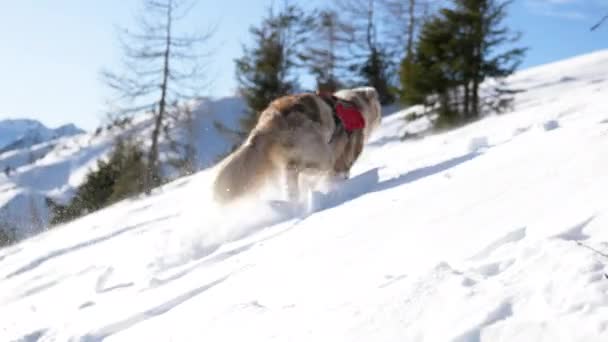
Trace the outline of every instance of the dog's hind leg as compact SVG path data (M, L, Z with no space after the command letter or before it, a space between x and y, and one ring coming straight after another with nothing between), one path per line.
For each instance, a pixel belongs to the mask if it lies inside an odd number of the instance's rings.
M363 149L364 143L363 136L362 132L353 132L349 138L341 154L337 158L333 168L334 176L339 179L348 179L350 175L350 171L353 165L361 154Z
M321 170L314 167L314 165L308 165L313 167L307 168L300 175L300 188L303 193L303 201L302 201L307 213L311 213L319 209L321 195L327 192L328 188L323 181L327 181L329 172L326 170Z

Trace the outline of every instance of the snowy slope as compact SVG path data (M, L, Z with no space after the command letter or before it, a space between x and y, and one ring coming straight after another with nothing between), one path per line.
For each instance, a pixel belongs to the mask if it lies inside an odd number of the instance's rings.
M64 137L37 144L16 146L25 142L26 135L9 145L11 149L0 153L0 171L9 166L12 170L8 176L0 172L0 230L3 226L8 226L18 239L37 233L48 226L50 215L45 199L50 198L57 202L64 203L70 199L76 189L84 180L87 173L96 168L97 160L107 157L111 150L113 141L118 134L130 135L147 138L150 134L151 122L147 117L141 116L136 118L131 128L125 132L114 130L104 130L100 133L72 134L76 132L75 127L68 125L53 130L54 134L64 134ZM193 121L189 131L182 126L174 127L175 135L183 141L191 139L197 151L196 167L200 169L208 167L231 148L233 144L230 136L220 133L213 123L217 121L231 129L238 128L238 120L244 111L243 102L237 98L221 98L212 100L207 99L198 104L193 116ZM11 126L17 131L17 122L13 120ZM161 144L161 151L166 149L166 144Z
M514 113L491 117L448 133L400 142L405 111L387 117L353 171L353 177L336 193L320 198L321 208L308 216L290 217L260 202L228 208L215 207L207 193L215 170L207 170L164 186L148 198L126 201L0 251L0 341L545 341L608 341L608 257L608 223L608 103L604 99L608 84L608 50L520 72L509 82L528 91L518 95Z

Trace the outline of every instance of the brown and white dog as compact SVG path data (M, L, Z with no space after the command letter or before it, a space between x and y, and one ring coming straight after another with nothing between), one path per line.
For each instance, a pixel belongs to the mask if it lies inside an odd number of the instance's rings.
M317 182L325 177L338 177L347 178L351 167L360 155L373 130L379 126L381 119L381 108L376 90L370 86L352 89L340 90L334 94L333 101L342 101L354 105L362 115L365 122L365 127L348 133L339 121L335 119L335 110L332 106L332 100L318 94L306 93L281 97L273 101L261 114L256 125L242 145L222 161L214 184L214 194L217 202L226 203L256 191L269 179L284 176L286 181L288 199L293 203L298 203L302 200L300 188L306 184L312 190Z

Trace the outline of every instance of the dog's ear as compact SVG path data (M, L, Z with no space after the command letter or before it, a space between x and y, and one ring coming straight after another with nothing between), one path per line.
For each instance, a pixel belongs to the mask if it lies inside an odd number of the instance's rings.
M371 101L378 101L379 99L379 95L377 91L374 87L366 87L365 92L367 98Z

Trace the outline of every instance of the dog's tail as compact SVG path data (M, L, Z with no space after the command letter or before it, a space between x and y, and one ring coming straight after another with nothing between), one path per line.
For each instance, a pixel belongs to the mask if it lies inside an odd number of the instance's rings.
M264 181L274 169L270 154L272 143L267 135L258 135L251 138L225 159L219 170L214 183L214 194L215 200L221 203L227 203L256 190L263 185Z

